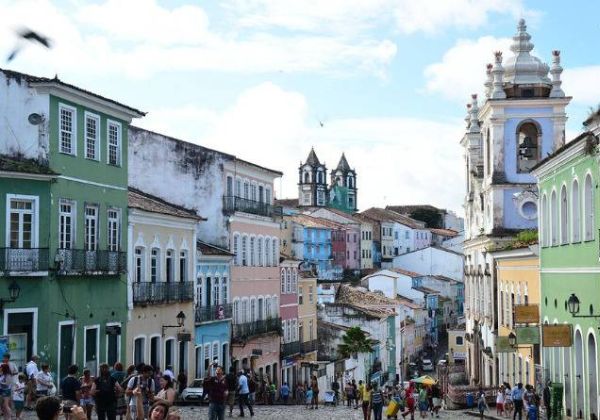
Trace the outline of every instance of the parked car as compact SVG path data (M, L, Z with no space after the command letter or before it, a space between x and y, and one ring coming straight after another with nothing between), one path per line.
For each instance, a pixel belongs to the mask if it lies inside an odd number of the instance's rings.
M208 395L204 395L204 400L203 397L203 379L195 379L191 384L191 385L184 389L180 395L181 401L187 403L196 403L200 404L204 403L208 403Z
M430 372L434 371L434 366L431 360L429 359L423 359L422 362L422 370L425 372Z

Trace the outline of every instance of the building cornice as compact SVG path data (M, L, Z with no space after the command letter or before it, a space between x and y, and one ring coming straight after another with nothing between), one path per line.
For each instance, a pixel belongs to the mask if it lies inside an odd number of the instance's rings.
M499 108L503 110L506 106L512 109L519 108L528 108L552 105L555 106L566 107L572 98L573 97L561 97L559 98L551 98L503 99L487 99L480 108L478 116L480 120L484 120L487 113L492 113L491 118L513 118L513 115L502 112L494 113ZM552 114L548 114L543 117L552 117ZM530 117L532 115L526 114Z
M41 174L29 173L10 171L0 171L0 178L14 178L31 180L46 181L50 181L55 179L60 176L57 174Z
M193 219L187 219L179 217L155 213L149 212L134 208L129 208L129 214L128 219L130 224L136 225L149 225L169 228L189 230L195 232L197 221Z
M586 141L579 141L579 144L576 145L567 149L562 153L556 156L532 171L531 173L539 179L548 175L552 172L557 170L563 165L570 160L576 157L584 152L586 147L587 143Z

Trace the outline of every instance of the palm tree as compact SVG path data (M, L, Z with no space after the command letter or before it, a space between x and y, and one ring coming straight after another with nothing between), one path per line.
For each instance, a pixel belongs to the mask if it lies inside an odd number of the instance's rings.
M342 337L343 343L338 345L338 351L341 356L345 358L353 357L359 353L372 353L373 351L372 347L375 341L368 338L364 332L357 326L348 329Z

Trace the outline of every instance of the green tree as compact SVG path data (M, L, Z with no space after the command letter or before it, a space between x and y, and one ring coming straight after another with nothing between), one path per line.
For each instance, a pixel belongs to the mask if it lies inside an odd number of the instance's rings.
M370 353L373 351L372 347L374 343L374 340L369 339L363 331L357 326L349 328L342 337L343 343L338 345L338 351L341 356L345 358L349 358L359 353Z

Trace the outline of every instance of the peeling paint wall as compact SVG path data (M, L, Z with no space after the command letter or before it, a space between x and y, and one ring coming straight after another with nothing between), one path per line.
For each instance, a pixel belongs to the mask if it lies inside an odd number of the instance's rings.
M49 98L47 94L38 95L34 89L29 88L26 79L17 77L8 77L0 70L0 154L36 159L46 160L48 152L48 134ZM34 112L45 118L39 125L33 125L28 120L28 116Z
M196 210L199 215L208 219L198 224L198 239L226 248L229 248L226 219L223 214L222 197L225 191L224 170L225 163L232 160L232 156L156 133L133 127L129 131L129 185L143 191L157 196L171 203Z

